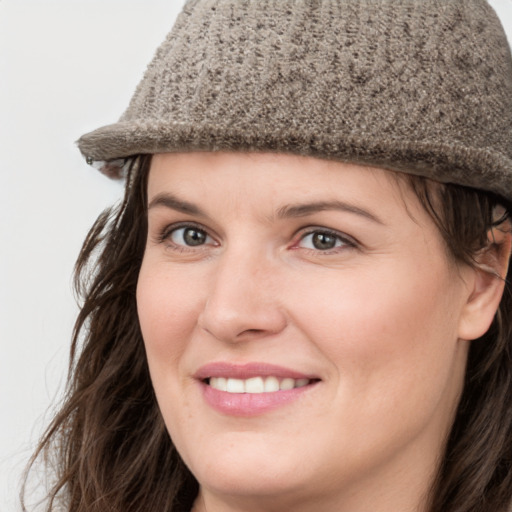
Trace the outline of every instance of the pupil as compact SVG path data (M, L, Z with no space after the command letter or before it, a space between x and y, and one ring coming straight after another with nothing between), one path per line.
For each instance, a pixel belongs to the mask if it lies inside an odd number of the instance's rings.
M197 246L205 243L206 238L206 234L199 230L190 228L185 230L184 235L184 239L187 245L192 246Z
M315 233L313 236L313 244L316 249L325 250L334 248L336 244L336 237L327 233Z

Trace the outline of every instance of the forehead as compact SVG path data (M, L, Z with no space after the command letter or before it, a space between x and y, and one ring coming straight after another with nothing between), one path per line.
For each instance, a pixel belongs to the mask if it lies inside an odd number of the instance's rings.
M214 203L217 198L226 207L238 198L243 199L244 206L249 202L257 204L261 208L278 208L280 203L320 200L344 200L368 205L378 205L382 212L388 209L415 211L419 203L405 180L397 172L349 163L288 154L220 152L192 152L188 153L166 153L153 155L148 184L149 203L156 195L166 192L184 196L200 203Z

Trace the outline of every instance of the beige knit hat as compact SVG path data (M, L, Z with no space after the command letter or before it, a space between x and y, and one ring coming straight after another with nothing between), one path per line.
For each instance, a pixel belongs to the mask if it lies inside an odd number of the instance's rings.
M97 160L105 173L120 175L126 159L140 153L211 150L286 152L373 165L492 191L512 200L512 59L506 36L495 13L485 0L188 0L171 33L157 51L121 120L82 136L77 144L90 163Z

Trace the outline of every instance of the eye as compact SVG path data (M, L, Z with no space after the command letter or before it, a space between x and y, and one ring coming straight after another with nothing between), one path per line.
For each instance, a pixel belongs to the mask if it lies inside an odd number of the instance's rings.
M166 234L165 238L169 239L174 244L178 246L196 247L199 246L213 243L213 239L203 230L194 226L181 226L183 227L174 228Z
M299 247L321 251L327 251L346 246L351 247L355 245L351 240L335 232L327 230L315 230L303 235L298 244Z

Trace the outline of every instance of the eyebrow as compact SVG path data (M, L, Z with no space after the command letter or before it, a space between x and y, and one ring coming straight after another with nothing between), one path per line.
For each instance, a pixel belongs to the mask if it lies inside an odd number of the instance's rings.
M182 200L171 194L167 193L160 193L155 196L150 202L148 206L148 211L153 208L158 207L164 207L178 211L182 213L187 214L194 215L202 217L207 217L206 213L201 210L198 206L192 203Z
M291 205L286 205L278 209L276 217L280 219L302 217L323 211L334 210L356 214L377 223L384 225L385 223L374 214L364 209L343 201L334 200L336 201L325 201ZM148 210L157 207L165 207L186 214L198 216L206 218L208 215L196 205L187 201L182 200L169 193L159 193L150 202L148 206Z
M334 210L355 214L361 216L379 224L384 225L384 222L374 214L367 210L346 202L337 200L333 201L327 201L293 205L288 205L280 208L277 213L278 218L302 217L323 211Z

